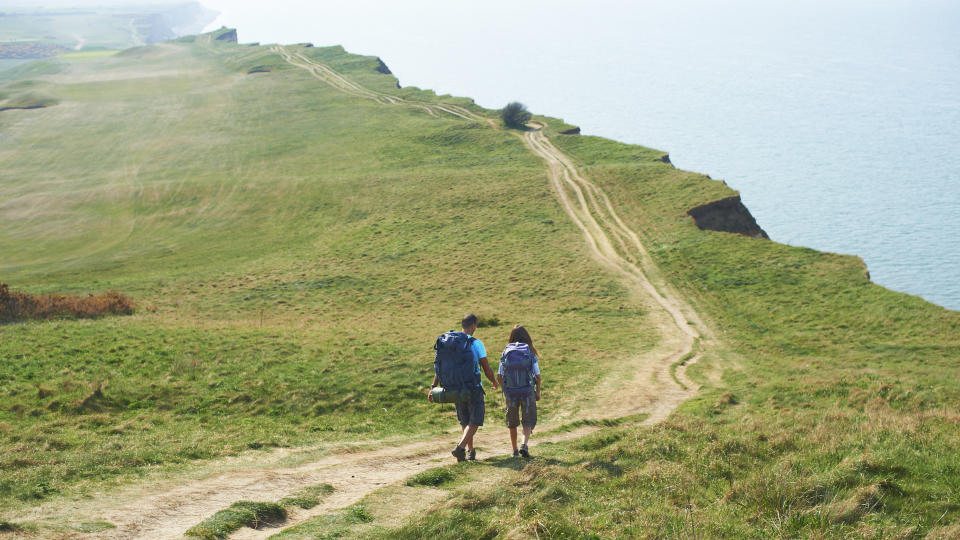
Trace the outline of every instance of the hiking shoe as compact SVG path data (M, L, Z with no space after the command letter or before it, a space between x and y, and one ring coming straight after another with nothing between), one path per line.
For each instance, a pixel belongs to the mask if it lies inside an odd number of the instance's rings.
M457 459L457 462L461 462L465 460L466 456L466 450L458 446L450 453Z
M473 450L469 450L467 459L471 461L477 460L476 459L476 451L474 448Z
M525 458L530 458L530 456L527 445L525 444L521 446L519 450L519 454L523 456Z
M514 449L513 452L513 457L519 457L520 454L518 449Z

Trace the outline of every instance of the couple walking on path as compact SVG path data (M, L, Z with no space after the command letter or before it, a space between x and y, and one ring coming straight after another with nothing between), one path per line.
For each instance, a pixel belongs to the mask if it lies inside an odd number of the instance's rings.
M461 440L452 452L457 461L475 460L474 436L479 427L483 425L485 414L485 395L481 380L481 368L495 390L501 389L504 394L506 423L509 430L514 456L530 457L528 443L537 420L537 402L540 398L541 380L537 353L529 334L523 326L517 325L512 329L506 346L500 358L496 377L490 366L484 344L473 336L478 326L478 318L469 313L461 320L462 332L450 331L440 336L436 343L435 374L428 397L430 402L454 403L462 432ZM522 427L523 443L518 447L518 427Z

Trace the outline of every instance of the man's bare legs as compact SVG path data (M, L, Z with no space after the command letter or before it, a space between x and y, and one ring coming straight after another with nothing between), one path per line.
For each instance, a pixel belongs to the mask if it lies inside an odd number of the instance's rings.
M479 426L471 424L466 426L462 428L463 434L460 442L458 446L465 449L469 451L474 449L474 441L473 443L474 436L477 431Z

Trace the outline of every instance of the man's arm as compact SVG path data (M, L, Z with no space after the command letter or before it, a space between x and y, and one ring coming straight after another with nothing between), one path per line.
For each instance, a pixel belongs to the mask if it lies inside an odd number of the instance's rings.
M485 374L492 384L495 391L499 388L499 383L497 379L494 375L494 373L489 364L487 357L479 358L479 363Z
M433 381L430 388L427 393L428 399L428 401L432 403L432 395L431 393L432 389L438 385L438 376L435 374Z

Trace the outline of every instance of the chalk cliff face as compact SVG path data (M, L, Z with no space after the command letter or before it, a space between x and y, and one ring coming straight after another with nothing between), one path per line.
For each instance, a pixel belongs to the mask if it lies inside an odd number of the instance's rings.
M740 195L714 201L691 209L686 213L691 216L700 230L709 230L734 233L755 238L769 239L767 233L761 229L752 215L742 202Z

